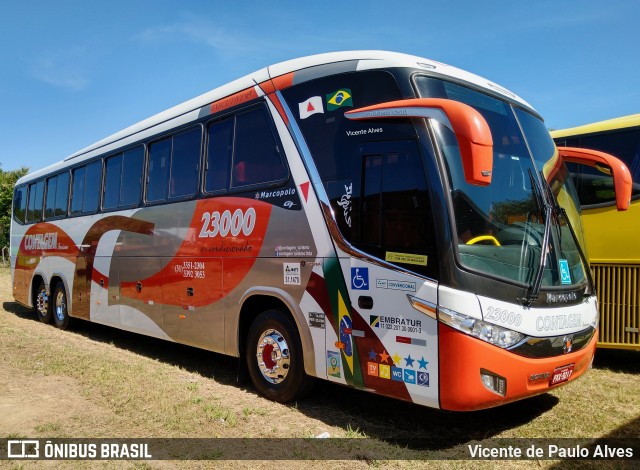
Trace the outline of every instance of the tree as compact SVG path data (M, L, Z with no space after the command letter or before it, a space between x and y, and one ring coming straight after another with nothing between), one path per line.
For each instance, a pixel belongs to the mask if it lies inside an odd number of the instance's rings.
M17 170L5 171L0 168L0 249L9 246L10 236L10 226L14 187L17 180L28 173L29 169L25 167L23 167Z

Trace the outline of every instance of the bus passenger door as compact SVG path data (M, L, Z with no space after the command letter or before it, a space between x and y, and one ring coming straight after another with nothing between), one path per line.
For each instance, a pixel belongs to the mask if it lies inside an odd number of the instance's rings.
M397 397L432 406L438 406L437 369L438 365L435 311L437 303L437 260L435 248L435 232L426 176L416 140L366 143L360 146L359 168L354 171L351 222L347 232L353 245L379 261L350 257L343 267L353 309L361 316L360 320L354 319L352 332L357 348L366 386ZM414 302L420 302L421 310L417 309Z

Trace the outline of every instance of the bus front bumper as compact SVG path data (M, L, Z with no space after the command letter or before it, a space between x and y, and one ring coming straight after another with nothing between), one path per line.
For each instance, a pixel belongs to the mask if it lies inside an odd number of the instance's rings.
M440 405L442 409L457 411L469 411L489 408L550 391L579 377L590 368L595 351L598 334L594 334L588 344L580 350L558 356L543 358L529 358L518 355L462 333L439 322L440 394Z

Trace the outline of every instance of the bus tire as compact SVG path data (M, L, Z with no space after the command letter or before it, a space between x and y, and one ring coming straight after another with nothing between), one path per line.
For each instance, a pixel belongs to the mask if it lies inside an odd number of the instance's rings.
M267 310L259 315L254 321L249 329L246 346L246 356L249 375L255 387L260 394L271 400L282 403L289 402L302 397L312 389L313 379L307 375L304 370L303 351L296 326L290 318L279 310Z
M60 329L65 330L69 328L70 322L71 320L68 313L68 300L64 283L60 282L55 287L52 299L53 315L53 319L56 327Z
M47 294L45 282L41 280L35 295L34 301L35 311L39 320L43 323L51 323L52 319L52 308L50 296Z

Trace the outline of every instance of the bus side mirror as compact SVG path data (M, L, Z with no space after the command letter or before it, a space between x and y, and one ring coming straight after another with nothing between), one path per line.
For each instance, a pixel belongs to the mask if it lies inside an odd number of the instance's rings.
M632 190L632 180L630 172L627 166L619 159L607 153L590 149L567 147L558 147L559 154L564 161L587 165L594 167L605 165L611 169L611 173L613 177L617 211L623 211L628 209L630 202Z
M345 117L352 120L359 120L393 118L407 118L411 117L435 119L453 131L457 139L462 161L465 179L469 184L485 186L491 183L493 159L493 145L491 132L487 123L480 113L470 106L454 100L435 98L418 98L387 102L352 110L345 113Z

